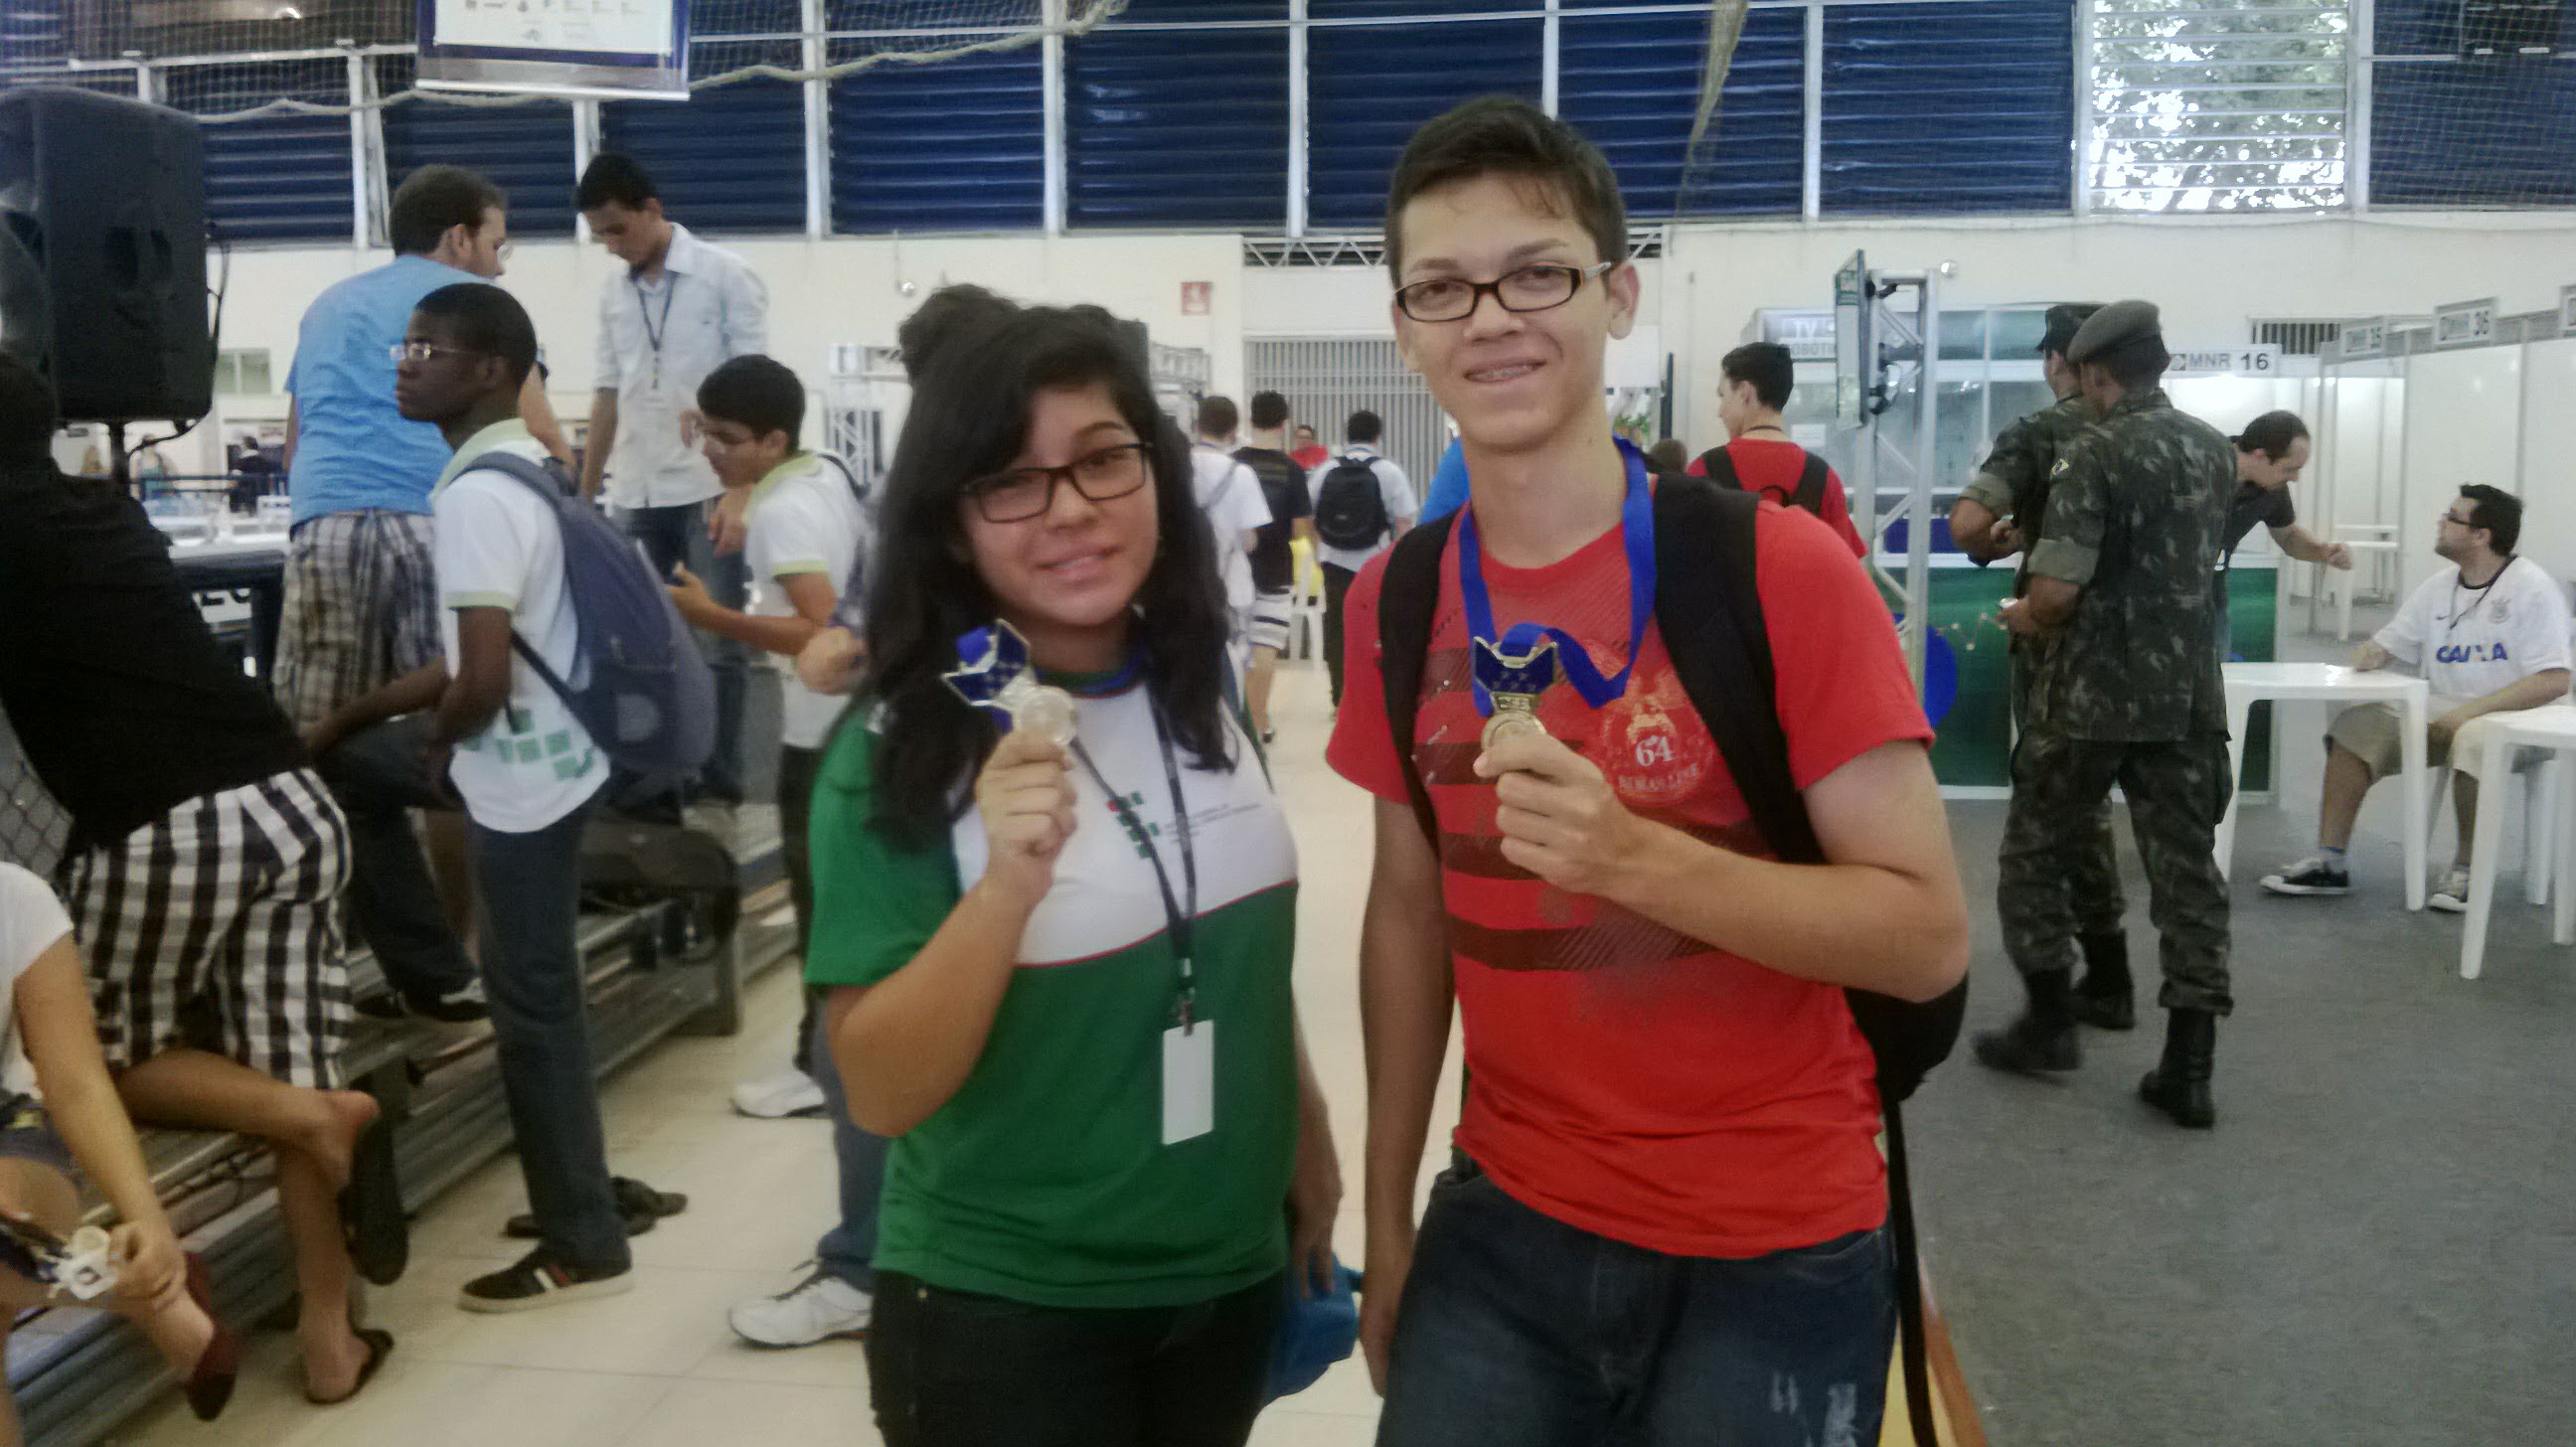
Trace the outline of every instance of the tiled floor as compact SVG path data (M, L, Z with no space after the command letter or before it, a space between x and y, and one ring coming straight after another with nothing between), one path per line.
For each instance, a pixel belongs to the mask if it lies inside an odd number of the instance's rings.
M781 969L753 987L748 1028L732 1040L672 1039L623 1070L604 1095L614 1168L691 1197L690 1210L637 1240L638 1286L625 1296L509 1317L470 1316L453 1305L460 1282L518 1254L498 1229L525 1202L513 1156L499 1159L435 1204L416 1228L411 1271L397 1286L373 1292L366 1314L398 1337L397 1353L358 1401L328 1410L304 1404L290 1337L271 1334L254 1339L233 1406L213 1427L198 1425L175 1399L138 1419L115 1440L143 1447L224 1444L260 1447L730 1447L734 1444L875 1444L864 1365L855 1342L778 1353L741 1346L724 1323L731 1303L792 1284L825 1224L833 1193L827 1134L817 1121L755 1122L731 1114L726 1094L737 1077L773 1069L784 1059L798 1003L789 973ZM1354 961L1371 826L1368 800L1321 763L1329 716L1321 667L1287 667L1279 681L1274 775L1290 803L1302 866L1297 986L1308 1040L1332 1103L1349 1190L1338 1245L1356 1263L1361 1242L1358 1196L1363 1080ZM1376 1407L1364 1370L1354 1361L1262 1418L1257 1447L1349 1447L1370 1442Z

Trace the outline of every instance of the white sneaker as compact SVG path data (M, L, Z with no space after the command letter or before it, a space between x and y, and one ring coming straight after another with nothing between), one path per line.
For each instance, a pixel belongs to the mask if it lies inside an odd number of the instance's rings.
M685 827L707 834L730 848L737 839L737 807L730 802L717 799L701 799L683 806L682 817Z
M776 1348L802 1347L837 1338L854 1338L864 1335L872 1317L872 1295L819 1270L790 1291L737 1305L729 1311L729 1324L738 1335L753 1345Z
M754 1118L767 1119L819 1116L826 1105L822 1087L805 1072L790 1069L771 1076L739 1082L732 1090L732 1103L738 1113Z
M2455 866L2439 877L2429 896L2428 903L2431 908L2453 913L2466 913L2469 907L2470 883L2470 872L2467 868Z

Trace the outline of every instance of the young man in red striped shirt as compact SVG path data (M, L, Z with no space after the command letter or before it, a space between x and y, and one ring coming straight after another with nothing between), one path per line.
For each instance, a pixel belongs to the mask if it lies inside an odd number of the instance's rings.
M1926 746L1930 736L1885 611L1845 544L1805 512L1762 506L1754 544L1788 761L1828 863L1796 866L1773 860L1631 581L1653 558L1647 469L1614 439L1602 400L1603 353L1631 325L1640 297L1615 180L1597 148L1523 101L1473 101L1418 132L1395 171L1386 232L1399 346L1461 430L1471 498L1446 542L1411 738L1391 737L1377 625L1388 560L1373 562L1349 595L1346 688L1329 762L1378 797L1360 973L1370 1088L1364 1346L1386 1400L1380 1447L1550 1447L1573 1442L1782 1444L1877 1439L1896 1313L1873 1057L1842 996L1845 985L1928 1000L1958 981L1967 959L1967 923ZM1488 744L1470 676L1471 640L1527 622L1553 627L1602 674L1538 694L1534 728ZM1417 1231L1413 1202L1455 1003L1472 1081L1449 1170ZM1408 768L1423 780L1436 821L1436 844L1412 808Z

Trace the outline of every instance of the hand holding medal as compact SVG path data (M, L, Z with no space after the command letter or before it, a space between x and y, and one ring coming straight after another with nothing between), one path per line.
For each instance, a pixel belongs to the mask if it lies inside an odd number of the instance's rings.
M1492 710L1481 736L1481 750L1489 755L1501 744L1523 737L1550 737L1535 713L1537 701L1558 676L1557 643L1532 625L1519 625L1499 645L1479 636L1472 643L1471 664L1476 683L1490 697Z
M1076 733L1076 704L1069 693L1037 681L1025 640L1005 622L960 638L962 667L942 675L949 687L971 705L1009 717L1011 726L976 779L975 792L990 851L986 882L1007 888L1021 906L1032 907L1053 885L1053 862L1076 827L1073 790L1067 770Z

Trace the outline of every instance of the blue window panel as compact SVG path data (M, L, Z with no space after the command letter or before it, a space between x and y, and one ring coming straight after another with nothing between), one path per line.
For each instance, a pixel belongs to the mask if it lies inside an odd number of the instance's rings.
M1309 18L1320 20L1392 16L1433 18L1456 13L1490 13L1523 10L1537 11L1545 8L1544 0L1309 0L1307 11Z
M1040 47L1034 43L918 65L889 63L858 70L832 81L830 91L832 220L835 231L850 233L993 231L1037 228L1044 223L1044 128ZM856 51L835 48L835 64L855 57Z
M420 95L386 106L382 118L389 189L421 167L436 163L462 166L488 177L507 194L509 229L514 236L562 236L574 232L573 190L577 179L574 167L573 126L568 103L538 99L507 105L469 105ZM379 93L391 97L411 87L416 71L413 56L389 55L379 59Z
M1467 100L1491 93L1513 94L1536 104L1541 96L1543 24L1516 20L1466 23L1313 28L1309 36L1309 219L1319 229L1375 230L1382 225L1390 173L1409 137L1425 122Z
M601 105L605 149L632 155L652 177L667 212L696 231L724 233L802 230L805 224L804 115L801 85L765 77L694 91L687 101L613 101ZM800 62L796 43L736 43L692 45L692 78L712 76L763 63L795 68Z
M2369 195L2373 205L2576 206L2576 57L2514 56L2374 66Z
M1805 12L1799 8L1750 11L1730 66L1717 119L1694 170L1687 147L1700 96L1709 26L1706 13L1565 17L1560 24L1559 113L1602 149L1613 164L1628 211L1640 222L1669 216L1796 214L1801 203Z
M725 0L720 4L696 3L689 7L689 33L694 37L728 34L785 35L799 33L803 29L801 0Z
M2461 0L2379 0L2375 7L2375 55L2455 55L2461 28ZM2374 75L2385 75L2392 67L2377 70Z
M1838 213L2062 212L2070 207L2073 136L2073 7L2069 0L1959 0L1938 4L1835 5L1825 12L1820 206Z
M354 211L350 123L345 114L282 114L203 125L205 188L209 224L220 241L348 240L352 236ZM163 71L164 98L175 109L201 114L227 114L283 98L344 107L350 103L346 63L336 60L177 66Z
M1111 26L1151 23L1287 20L1289 7L1286 0L1130 0Z
M67 13L70 0L0 0L0 66L11 67L63 63L72 53L70 23ZM126 74L126 94L133 94L131 73ZM15 83L16 78L0 81L0 85Z
M1070 41L1066 49L1067 210L1070 225L1113 227L1279 227L1285 219L1288 130L1288 36L1284 29L1137 31L1110 26Z

